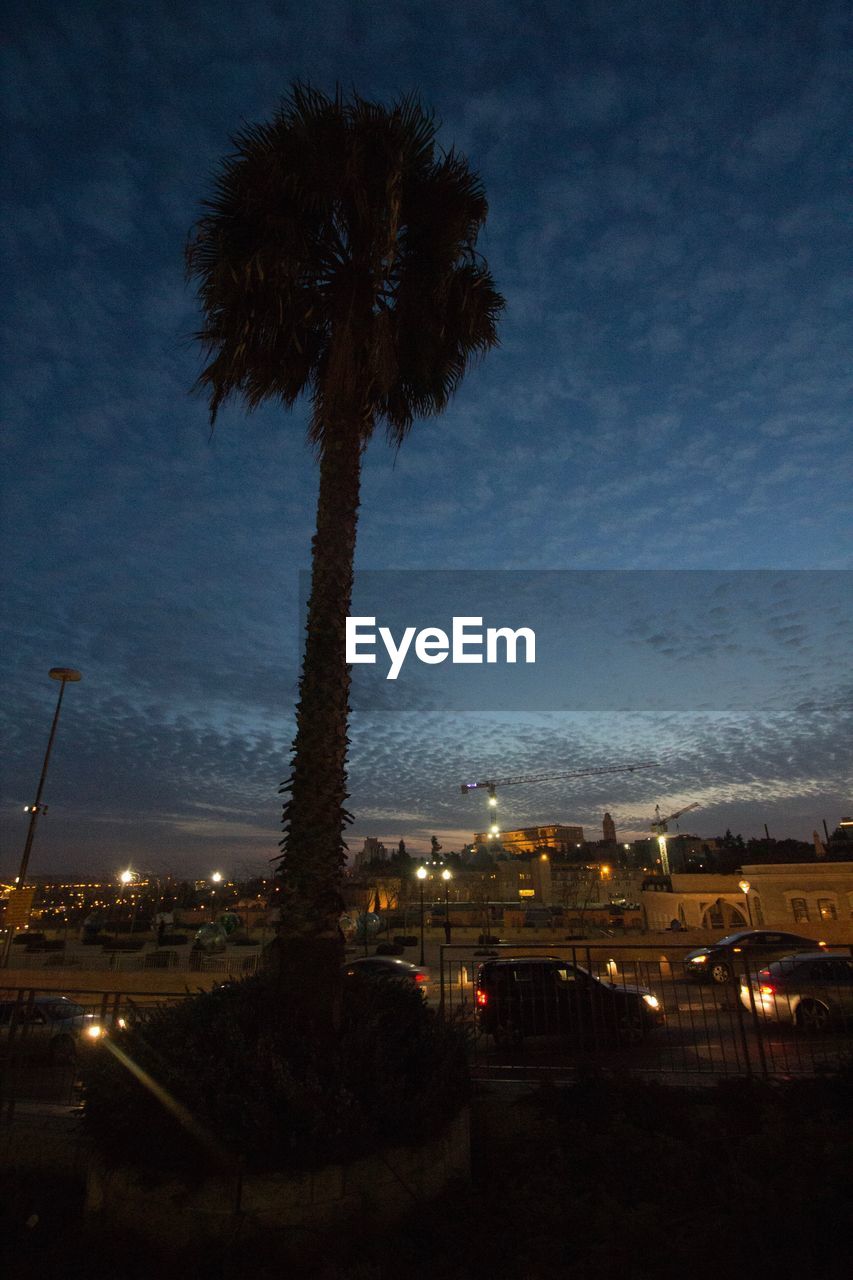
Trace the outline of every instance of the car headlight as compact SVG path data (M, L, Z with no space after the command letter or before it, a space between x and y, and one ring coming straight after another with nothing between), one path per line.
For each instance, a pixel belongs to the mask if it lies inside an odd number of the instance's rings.
M660 1007L657 997L651 994L644 994L642 997L647 1006L653 1009L657 1009Z
M85 1032L86 1036L93 1040L99 1039L103 1034L103 1029L99 1024L94 1023L87 1025Z
M707 963L708 955L701 955L695 956L689 959L688 963L696 965Z

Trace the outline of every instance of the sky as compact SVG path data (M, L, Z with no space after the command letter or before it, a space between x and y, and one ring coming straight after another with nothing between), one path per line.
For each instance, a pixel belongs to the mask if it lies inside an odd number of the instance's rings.
M271 116L295 79L388 102L413 90L438 116L440 144L460 150L481 174L491 209L479 245L507 302L500 347L472 370L444 416L418 424L398 454L377 436L366 456L356 568L392 577L376 608L431 573L421 625L448 626L465 577L486 574L485 623L541 626L539 686L527 702L523 670L498 672L484 697L445 693L426 702L406 698L406 679L355 705L350 762L351 851L368 835L425 850L432 834L455 849L485 825L481 797L459 792L465 779L576 771L654 759L655 769L515 786L500 793L502 825L577 822L595 839L607 808L625 839L645 834L654 814L698 803L683 831L800 837L851 812L851 673L850 216L845 200L850 110L845 5L829 0L691 3L620 0L450 3L245 0L241 3L13 3L4 47L2 636L4 657L0 876L16 872L58 691L47 669L72 665L84 679L67 688L30 873L140 871L240 875L269 869L280 835L279 783L287 772L300 649L300 572L308 568L318 475L305 438L306 408L224 409L211 436L205 403L190 392L201 365L196 301L183 275L183 245L234 132Z

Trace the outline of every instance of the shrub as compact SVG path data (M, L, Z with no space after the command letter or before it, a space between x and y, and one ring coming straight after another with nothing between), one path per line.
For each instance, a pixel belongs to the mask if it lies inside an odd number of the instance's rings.
M85 1126L97 1149L108 1158L163 1171L202 1174L212 1163L232 1164L239 1154L251 1170L298 1170L350 1159L387 1146L419 1142L435 1134L459 1110L468 1092L464 1031L440 1021L416 990L397 983L357 981L343 988L339 1029L318 1021L310 991L275 988L265 974L141 1015L135 1024L91 1054L85 1077Z

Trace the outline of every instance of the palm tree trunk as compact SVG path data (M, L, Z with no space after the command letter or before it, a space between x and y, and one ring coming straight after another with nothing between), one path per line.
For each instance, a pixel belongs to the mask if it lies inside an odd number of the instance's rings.
M280 884L281 922L278 936L282 945L290 938L303 953L307 942L325 940L327 952L343 959L343 939L337 924L343 905L339 887L346 856L343 830L350 817L345 809L350 673L345 661L345 625L351 602L364 433L355 422L348 428L328 432L322 445L316 531L312 543L312 576L306 628L307 633L292 755L292 773L281 789L289 796L284 806ZM295 950L288 946L289 962L295 957Z

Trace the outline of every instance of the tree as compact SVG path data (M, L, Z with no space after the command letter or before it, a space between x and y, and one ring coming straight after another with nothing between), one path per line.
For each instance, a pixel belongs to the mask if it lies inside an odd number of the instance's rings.
M221 163L212 195L187 244L187 277L196 284L204 319L198 336L208 360L196 384L208 397L212 425L226 400L238 395L250 411L269 399L290 408L305 394L311 406L308 434L320 464L317 522L312 544L312 576L290 777L283 783L284 805L280 863L282 934L329 940L339 949L340 882L346 854L349 667L345 664L345 623L351 599L362 455L377 425L383 424L390 444L399 447L417 418L438 414L444 409L472 360L497 344L496 325L504 303L475 245L488 211L482 184L462 156L437 149L435 119L409 96L388 107L353 95L345 101L297 83L271 122L247 126L234 139L235 152Z
M431 856L435 860L442 849L442 845L434 834L431 838Z

